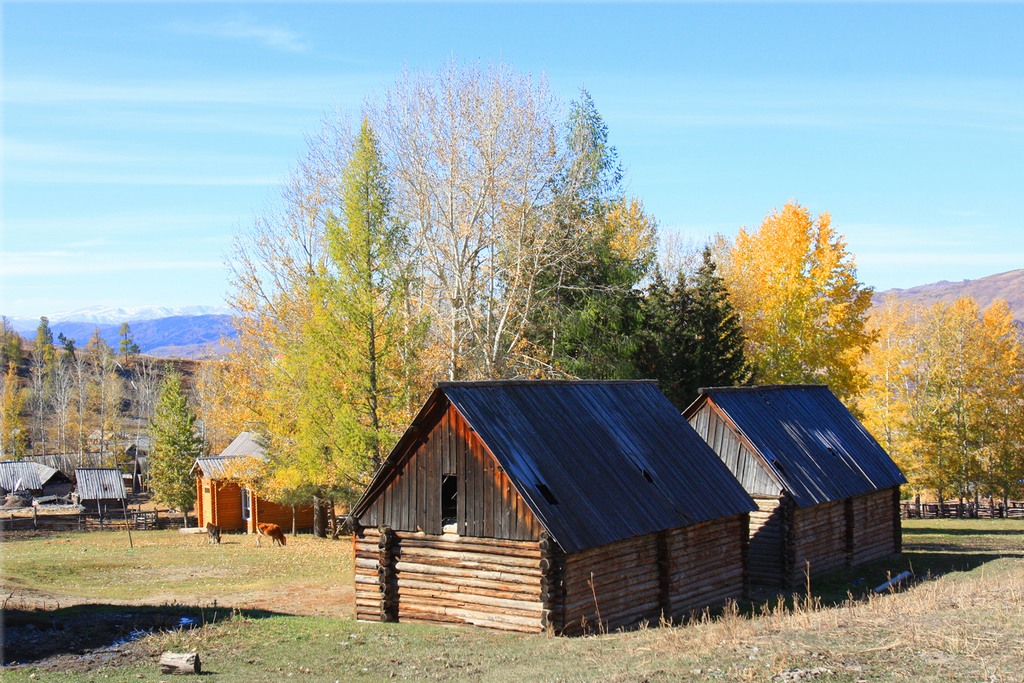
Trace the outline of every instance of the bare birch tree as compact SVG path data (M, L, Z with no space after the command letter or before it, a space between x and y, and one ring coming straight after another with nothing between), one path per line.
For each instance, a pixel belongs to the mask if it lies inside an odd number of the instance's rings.
M522 75L503 65L481 69L449 63L434 74L406 72L370 111L395 182L396 212L409 222L414 236L424 288L424 300L434 327L435 340L445 349L444 374L450 379L503 376L514 372L530 313L536 302L536 275L570 255L558 238L551 210L555 179L564 161L558 142L558 108L545 80Z

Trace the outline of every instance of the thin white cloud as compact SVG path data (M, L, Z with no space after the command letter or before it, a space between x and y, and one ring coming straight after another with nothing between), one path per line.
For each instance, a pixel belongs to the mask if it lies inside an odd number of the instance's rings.
M285 28L258 24L247 18L236 18L222 21L202 24L191 22L176 22L170 25L171 30L180 34L240 41L255 42L271 49L286 52L298 53L308 50L308 46L297 33Z
M93 274L110 274L130 272L219 270L224 269L221 260L201 259L186 259L140 258L119 256L115 257L98 258L96 254L65 250L54 251L12 252L0 253L0 260L4 265L3 273L5 277L16 276L37 276L48 275L62 276Z

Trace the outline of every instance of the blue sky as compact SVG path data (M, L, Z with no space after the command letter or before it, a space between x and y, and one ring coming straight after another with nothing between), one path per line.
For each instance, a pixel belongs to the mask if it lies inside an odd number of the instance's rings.
M880 289L971 278L1024 267L1024 4L546 4L498 4L48 3L5 2L2 6L3 161L0 314L29 318L93 306L218 305L227 290L226 259L232 236L271 200L325 114L335 105L354 113L407 68L431 70L444 60L508 62L521 71L544 75L566 103L584 86L592 93L628 173L628 188L655 215L664 230L697 240L758 225L767 213L793 198L817 213L828 210L856 256L861 281Z

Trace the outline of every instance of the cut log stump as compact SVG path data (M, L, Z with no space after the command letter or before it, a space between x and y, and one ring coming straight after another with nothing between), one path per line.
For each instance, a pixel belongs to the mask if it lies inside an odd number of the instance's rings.
M183 653L164 652L161 656L159 662L161 669L161 673L168 674L197 674L201 673L201 665L200 658L197 652Z

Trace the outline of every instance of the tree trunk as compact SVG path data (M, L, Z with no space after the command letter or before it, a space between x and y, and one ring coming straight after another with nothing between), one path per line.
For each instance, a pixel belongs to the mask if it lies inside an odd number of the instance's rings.
M321 538L326 538L326 519L324 501L319 498L314 496L313 502L314 524L313 532L316 537Z

